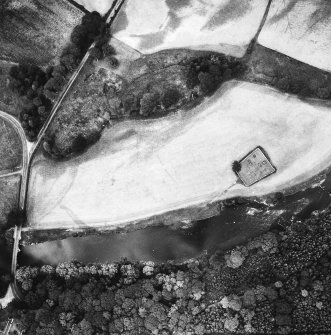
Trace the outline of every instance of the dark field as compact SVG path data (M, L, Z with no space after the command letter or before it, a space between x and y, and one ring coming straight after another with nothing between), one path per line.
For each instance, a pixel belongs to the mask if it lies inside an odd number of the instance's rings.
M3 172L8 170L10 171L18 169L22 163L22 145L21 140L19 136L13 127L6 121L0 118L0 177Z
M9 71L11 67L12 66L16 64L8 62L2 61L0 61L0 110L16 117L18 117L19 112L18 103L18 97L9 89L8 84Z
M5 228L7 221L7 217L10 212L17 209L19 193L20 181L20 176L15 175L15 176L6 177L0 178L0 229Z
M41 66L46 66L55 61L68 41L71 31L79 22L84 13L65 0L53 1L27 0L22 2L11 1L1 1L0 6L0 58L4 60L15 62L29 62Z

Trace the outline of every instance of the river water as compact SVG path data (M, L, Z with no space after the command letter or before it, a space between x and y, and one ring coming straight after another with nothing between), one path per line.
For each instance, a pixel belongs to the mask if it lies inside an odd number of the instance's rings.
M124 257L132 261L141 260L151 260L157 262L163 262L167 260L181 261L198 256L207 251L217 248L225 249L243 242L248 238L269 230L271 225L288 221L294 218L303 220L316 210L322 210L330 205L331 179L330 174L321 184L287 197L272 206L259 203L248 203L224 208L218 216L197 222L188 228L175 230L168 227L152 227L128 233L114 233L105 235L70 238L23 247L19 256L19 265L34 265L51 264L55 265L61 262L75 259L86 263L93 262L108 262L117 261Z

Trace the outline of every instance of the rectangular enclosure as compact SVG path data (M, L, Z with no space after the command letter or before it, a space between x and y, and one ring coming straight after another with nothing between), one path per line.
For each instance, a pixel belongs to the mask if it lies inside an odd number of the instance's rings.
M272 164L263 151L262 147L257 147L246 156L240 161L241 166L241 170L237 173L240 178L245 186L250 186L268 176L276 172L276 168Z

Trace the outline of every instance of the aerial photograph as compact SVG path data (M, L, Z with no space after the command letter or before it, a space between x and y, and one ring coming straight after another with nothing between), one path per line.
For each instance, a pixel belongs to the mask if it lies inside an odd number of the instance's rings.
M331 335L331 0L0 0L0 335L206 335Z

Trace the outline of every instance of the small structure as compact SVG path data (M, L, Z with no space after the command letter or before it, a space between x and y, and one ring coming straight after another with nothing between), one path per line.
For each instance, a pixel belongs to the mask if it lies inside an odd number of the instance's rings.
M259 181L276 172L276 168L272 164L268 156L262 147L258 146L239 161L240 165L240 170L236 172L239 177L245 186L250 186Z

